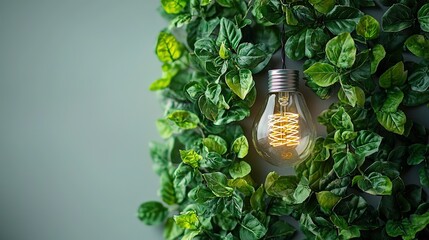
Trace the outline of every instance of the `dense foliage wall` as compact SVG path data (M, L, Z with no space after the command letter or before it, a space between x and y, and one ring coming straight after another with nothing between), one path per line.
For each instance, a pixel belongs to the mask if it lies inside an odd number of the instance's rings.
M299 221L301 231L310 239L392 239L399 236L405 239L428 236L429 206L424 188L429 187L428 142L428 130L409 119L404 111L408 107L429 103L429 5L426 1L406 0L388 0L377 2L370 0L283 0L161 0L161 12L170 22L170 26L159 33L156 54L163 63L161 78L152 83L150 88L162 95L165 118L158 120L156 124L165 143L152 143L151 152L154 168L161 178L160 194L164 203L153 201L143 203L139 209L139 218L146 224L165 224L164 238L169 239L283 239L293 236L296 230L284 218L289 215ZM311 156L295 168L296 176L281 176L275 172L269 172L263 185L253 182L251 175L251 166L243 159L249 151L249 142L238 122L248 117L257 93L252 75L263 71L275 52L284 50L287 58L304 61L305 84L323 100L335 94L339 99L316 119L327 128L327 136L318 138ZM420 184L405 184L403 178L411 168L418 168ZM383 11L381 22L364 12L372 8ZM377 205L368 204L367 198L371 195L377 196Z

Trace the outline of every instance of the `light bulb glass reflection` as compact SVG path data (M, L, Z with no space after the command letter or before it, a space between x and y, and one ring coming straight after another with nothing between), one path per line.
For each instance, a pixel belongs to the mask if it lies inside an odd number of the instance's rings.
M297 91L298 83L298 71L283 69L271 70L269 73L269 92L264 106L256 118L253 126L252 137L254 145L258 153L268 162L276 166L293 165L303 160L309 156L313 146L316 133L309 110L301 93Z

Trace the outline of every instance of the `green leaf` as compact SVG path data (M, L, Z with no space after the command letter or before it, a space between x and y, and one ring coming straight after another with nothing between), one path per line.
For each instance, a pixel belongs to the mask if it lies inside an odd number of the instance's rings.
M221 155L225 154L227 151L227 145L226 141L222 138L218 136L214 135L209 135L208 137L203 139L203 144L204 146L207 150L207 152L215 152Z
M296 176L280 176L275 172L271 172L267 175L264 186L267 194L267 195L275 197L292 197L298 184L298 180ZM292 201L294 200L293 198Z
M267 230L265 226L254 216L250 213L247 213L240 223L241 226L239 231L240 239L252 240L256 240L261 238L266 234Z
M309 76L311 80L319 86L324 87L326 87L332 85L340 80L341 76L336 70L334 66L331 65L326 63L317 62L303 72Z
M185 199L187 192L187 186L190 185L194 178L193 170L190 166L183 163L180 163L179 165L174 172L173 177L174 177L173 182L175 189L176 196L177 202L181 202Z
M341 197L338 196L329 191L322 191L317 193L316 192L316 197L319 204L323 211L328 212L330 212L334 206L338 203L341 198Z
M359 9L351 7L346 6L336 5L331 11L326 14L325 25L334 35L338 35L342 33L348 33L352 32L355 28L360 18L364 15Z
M330 120L331 123L335 129L346 130L354 131L354 127L350 117L345 111L343 107L340 107L336 113L332 115L331 119Z
M170 218L168 218L164 226L164 231L163 233L164 239L169 240L174 240L178 238L178 237L182 235L184 230L177 225L172 217Z
M180 150L180 154L181 158L185 164L187 164L194 168L198 168L199 166L200 161L202 160L202 156L200 155L192 149L190 150Z
M419 9L418 14L418 19L420 26L423 31L429 32L429 3L426 3Z
M389 236L394 237L402 236L403 240L410 240L415 239L417 233L423 230L429 223L429 211L421 215L415 214L411 214L410 219L406 218L401 220L388 220L386 224L386 231Z
M306 44L305 40L306 36L306 29L304 29L296 34L295 34L288 38L288 39L285 46L285 52L288 57L294 60L298 60L302 59L305 55L305 48Z
M138 210L138 218L144 223L148 225L154 225L162 223L167 218L169 210L160 203L156 201L150 201L142 204L140 206Z
M396 111L398 112L383 112L381 111L376 113L376 116L379 123L387 130L401 135L403 134L405 129L404 129L406 121L406 116L404 112L400 110Z
M184 14L179 15L172 20L170 26L175 26L173 27L179 28L191 22L192 20L192 15L186 13Z
M161 31L158 37L156 48L156 53L160 61L164 62L162 63L167 63L172 62L178 59L182 56L183 50L183 46L180 42L176 40L175 36L168 32L164 31Z
M381 109L381 111L388 112L396 112L403 99L404 95L400 89L396 87L387 90L387 97Z
M251 167L247 162L241 161L233 164L231 168L229 168L229 172L232 178L235 179L244 177L250 173L251 171Z
M177 201L176 194L172 178L168 172L163 172L165 173L161 174L161 187L159 193L160 191L161 198L163 201L164 202L169 205L177 204Z
M398 32L408 28L412 26L414 20L413 16L412 11L409 7L401 3L400 3L392 5L383 15L382 20L382 25L385 32Z
M326 55L329 61L337 67L346 69L352 67L355 61L356 57L356 49L354 41L350 34L351 33L346 32L339 35L335 37L328 42L326 46Z
M172 121L179 127L183 129L193 129L197 127L200 122L198 116L191 112L184 110L175 110L167 116L167 120L168 119Z
M156 121L156 125L158 132L159 132L161 137L165 139L166 138L170 138L174 131L173 128L172 123L170 120L166 119L159 119Z
M374 153L378 152L380 144L381 144L383 138L379 135L376 133L366 130L363 130L359 131L358 136L351 144L352 148L353 147L356 154L365 157L372 155Z
M350 152L338 152L333 155L334 163L334 167L333 165L334 170L338 176L339 177L343 177L352 173L356 168L357 167L358 157L354 154Z
M203 176L207 184L208 188L218 197L228 197L232 195L233 190L234 189L228 186L228 185L226 176L222 173L218 172L214 172L210 173L203 174Z
M238 158L244 158L248 153L249 146L248 143L247 138L243 135L241 135L241 136L234 140L234 141L232 144L231 150L235 153L236 153Z
M164 10L169 14L176 14L182 11L185 7L187 3L187 1L185 0L161 0L161 3Z
M425 59L429 59L429 40L428 40L422 35L412 35L405 41L405 45L408 49L411 52L415 55L419 57L421 57Z
M363 106L365 102L365 94L363 90L361 88L353 86L347 85L343 85L338 93L338 97L340 101L350 105L354 107L357 105L361 107L363 107Z
M222 42L222 43L219 50L219 56L223 59L228 59L230 57L230 53L228 49L226 47L224 42Z
M194 47L194 51L199 60L203 62L212 61L218 56L218 51L215 43L213 39L208 38L204 38L196 41Z
M334 8L335 4L335 0L309 0L309 3L312 4L315 9L321 13L325 14L329 12Z
M247 94L250 92L254 85L253 77L251 71L247 69L241 69L237 72L238 71L231 71L226 74L225 79L226 82L229 88L238 96L242 99L245 99Z
M251 196L254 192L255 191L253 186L250 184L243 178L239 178L235 179L229 179L228 182L228 186L232 187L236 189L240 192L246 196ZM244 176L246 179L250 177L250 175L246 175Z
M391 180L386 176L385 176L380 173L376 172L371 172L368 177L364 176L355 176L353 179L353 184L357 183L358 186L361 190L373 195L391 195L392 193L392 185L393 187Z
M164 89L170 85L171 79L172 78L160 78L151 83L151 86L150 84L149 89L150 91L154 91Z
M418 172L419 176L420 182L422 185L423 186L427 188L428 186L429 188L429 167L425 166L423 167L421 167Z
M219 34L217 38L216 43L219 47L222 43L225 43L225 46L229 49L231 48L236 50L241 40L242 36L241 30L231 21L223 17L220 21L220 27Z
M319 27L314 29L312 28L308 28L305 32L305 56L309 58L314 58L314 57L319 55L324 54L324 47L330 38L325 32L322 28Z
M174 220L178 226L184 229L194 230L199 229L200 225L200 222L195 211L193 210L189 211L187 211L182 213L179 215L174 216Z
M258 211L263 209L265 205L264 198L264 193L265 193L263 185L261 185L251 196L250 200L250 204L252 208L253 209Z
M421 92L425 92L429 87L429 67L424 65L420 65L422 66L419 66L415 69L413 71L409 76L408 81L411 86L411 89L414 91Z
M292 237L295 233L296 231L294 227L285 221L279 220L280 221L276 221L274 224L270 224L269 229L265 237L265 239L279 239L277 240L284 239L288 239Z
M393 86L402 86L405 82L407 78L407 71L404 70L404 63L401 61L391 67L385 72L380 76L379 81L380 86L384 88L389 88Z
M369 15L365 15L360 19L358 24L357 25L356 30L357 34L363 37L368 40L374 39L379 37L380 31L380 26L377 20L371 16Z
M383 60L386 55L386 52L382 44L376 44L371 50L371 56L370 54L371 62L371 74L374 74L377 70L379 63Z
M240 68L249 69L253 69L266 60L269 55L258 46L251 43L243 43L238 46L237 53L237 58L235 59L237 64Z

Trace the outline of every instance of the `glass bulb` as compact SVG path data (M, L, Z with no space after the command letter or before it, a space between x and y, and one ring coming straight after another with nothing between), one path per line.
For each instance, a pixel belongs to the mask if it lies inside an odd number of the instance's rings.
M297 70L281 69L269 70L269 92L266 99L265 104L255 119L252 131L252 137L253 143L259 155L272 164L277 166L294 165L300 162L309 156L313 147L316 133L309 110L301 93L297 91L298 85L299 74Z

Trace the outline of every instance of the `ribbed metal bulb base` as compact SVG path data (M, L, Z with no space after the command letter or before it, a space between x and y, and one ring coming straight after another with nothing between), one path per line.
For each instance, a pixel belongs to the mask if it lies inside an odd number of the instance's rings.
M289 92L296 91L298 90L299 82L299 71L297 70L285 69L272 69L274 70L269 70L268 75L269 75L268 82L268 89L269 93L278 92Z

